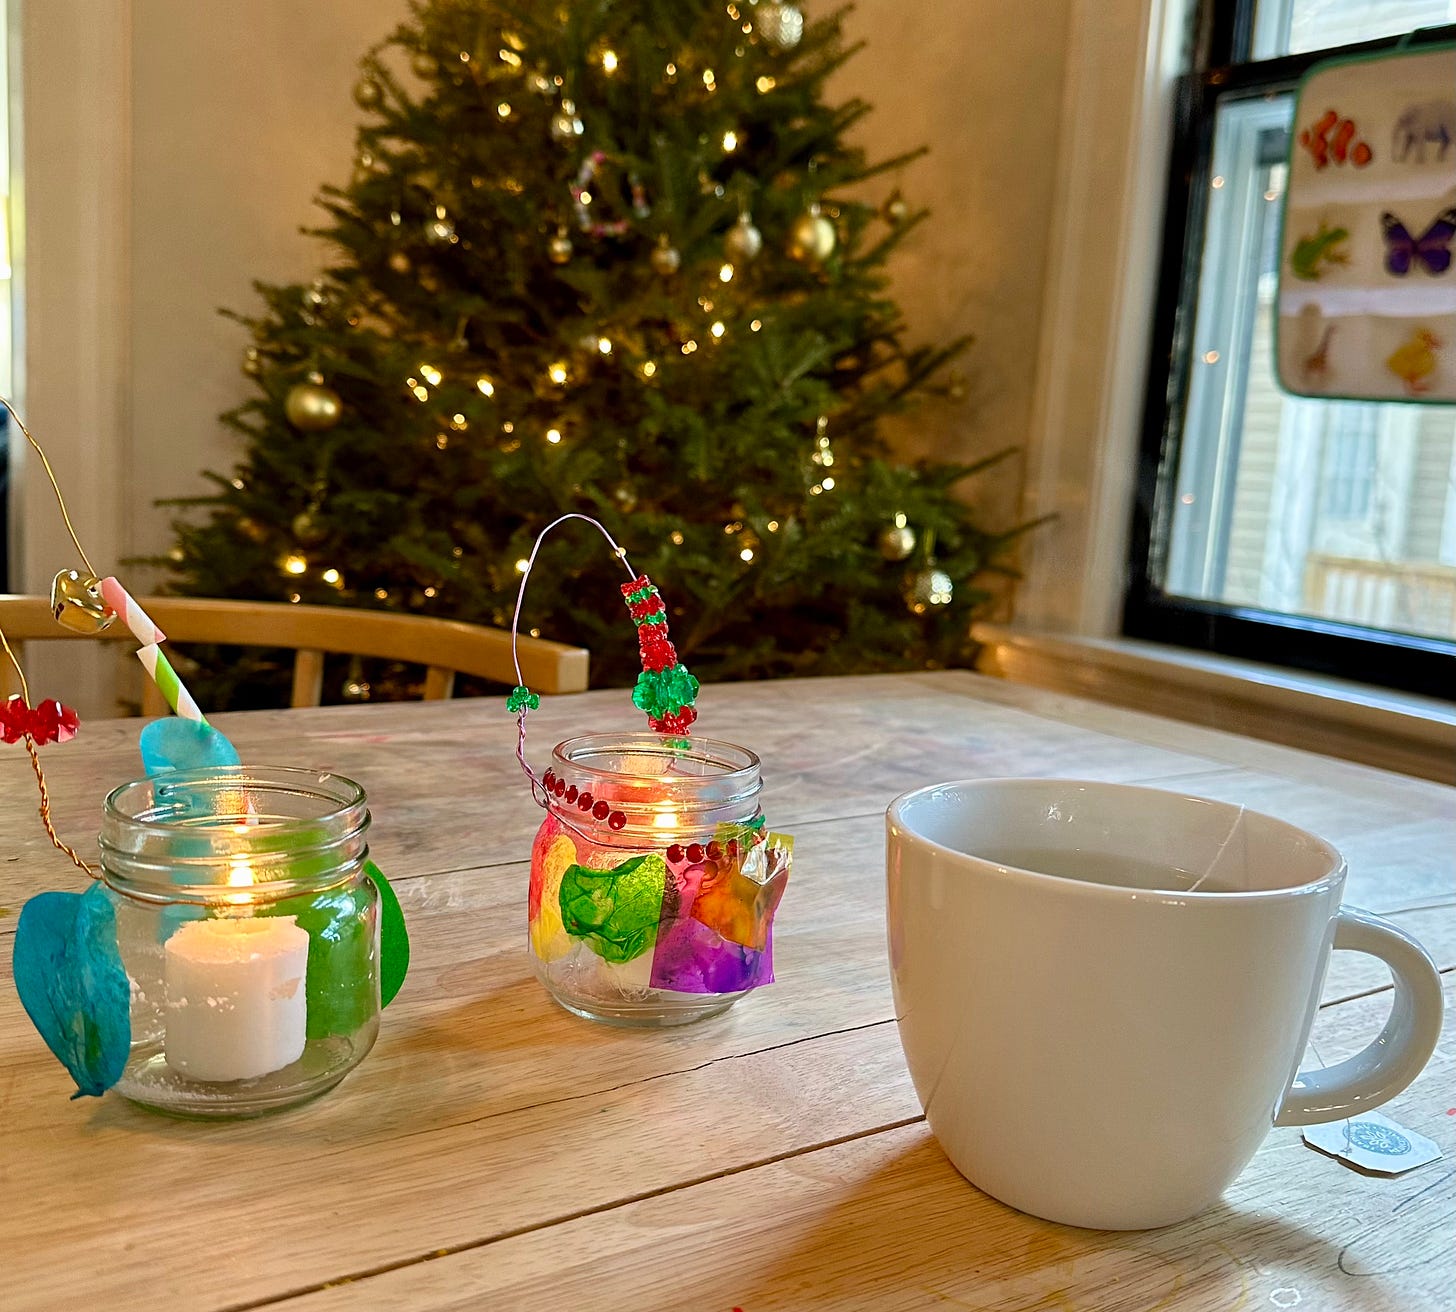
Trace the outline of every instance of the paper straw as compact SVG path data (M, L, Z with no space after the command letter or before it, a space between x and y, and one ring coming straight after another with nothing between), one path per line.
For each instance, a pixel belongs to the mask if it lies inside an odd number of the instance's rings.
M101 595L107 606L119 616L143 646L157 644L165 640L165 635L113 575L109 576L99 582Z
M205 717L165 656L156 644L149 644L138 649L137 656L157 686L171 710L181 718L207 724Z

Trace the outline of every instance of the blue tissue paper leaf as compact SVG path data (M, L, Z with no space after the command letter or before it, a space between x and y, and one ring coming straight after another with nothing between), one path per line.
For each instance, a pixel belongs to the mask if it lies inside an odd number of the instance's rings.
M376 885L380 898L380 964L381 1006L387 1006L399 992L407 973L410 959L410 943L406 924L401 905L390 883L374 863L366 860L365 875Z
M17 925L13 950L13 975L19 998L43 1040L74 1078L79 1089L73 1097L101 1095L119 1080L128 1057L131 1039L129 983L118 952L114 909L100 886L96 885L83 894L48 892L32 898L23 906Z
M146 774L150 777L173 770L195 770L240 765L240 758L232 743L218 730L204 723L173 716L148 722L141 731L139 744Z

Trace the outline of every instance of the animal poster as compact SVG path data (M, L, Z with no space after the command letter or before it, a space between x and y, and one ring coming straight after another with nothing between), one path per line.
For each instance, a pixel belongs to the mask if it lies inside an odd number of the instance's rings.
M1321 62L1302 81L1297 101L1284 210L1277 310L1277 376L1287 392L1307 397L1438 403L1456 399L1456 45Z

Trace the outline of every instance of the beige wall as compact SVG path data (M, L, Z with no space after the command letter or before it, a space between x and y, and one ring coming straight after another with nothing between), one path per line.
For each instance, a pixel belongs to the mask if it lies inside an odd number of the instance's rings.
M924 144L931 152L908 167L898 184L913 203L931 208L931 217L896 254L893 267L896 295L915 341L937 342L970 332L977 340L961 366L968 383L966 399L958 404L934 402L896 426L897 443L906 451L962 459L1026 441L1030 420L1056 167L1070 0L1047 0L1034 6L1009 0L861 0L849 18L849 35L870 43L840 74L835 90L862 97L876 108L861 127L861 139L874 157L885 157ZM1012 515L1020 466L1005 468L993 488Z
M203 491L197 472L206 467L229 469L242 448L216 417L248 394L238 368L246 332L216 312L221 305L249 313L259 306L251 281L307 280L327 258L326 246L299 233L324 217L311 202L322 182L347 183L352 163L354 130L360 116L350 96L362 52L394 27L406 11L402 0L258 0L222 5L191 0L134 0L132 39L131 421L135 468L130 510L131 551L154 554L169 546L168 513L151 505L156 497Z

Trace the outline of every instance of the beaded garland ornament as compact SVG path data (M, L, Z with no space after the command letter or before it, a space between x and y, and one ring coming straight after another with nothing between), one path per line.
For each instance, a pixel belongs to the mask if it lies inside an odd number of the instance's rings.
M518 722L517 757L537 803L549 811L533 846L529 908L529 939L537 961L549 970L572 960L603 989L633 1000L655 990L671 994L734 995L772 981L772 920L788 880L793 839L766 830L762 815L699 835L664 832L656 842L614 802L548 768L538 776L525 756L526 718L542 701L524 682L516 659L517 684L505 703ZM681 662L670 637L666 608L657 587L628 563L626 553L600 523L586 515L570 514L551 522L538 537L522 576L512 628L513 655L526 587L543 538L566 519L582 519L601 532L629 575L620 590L637 633L641 667L631 698L663 743L661 773L634 778L625 761L623 774L593 787L629 780L629 787L657 777L670 792L675 762L691 755L699 682Z

